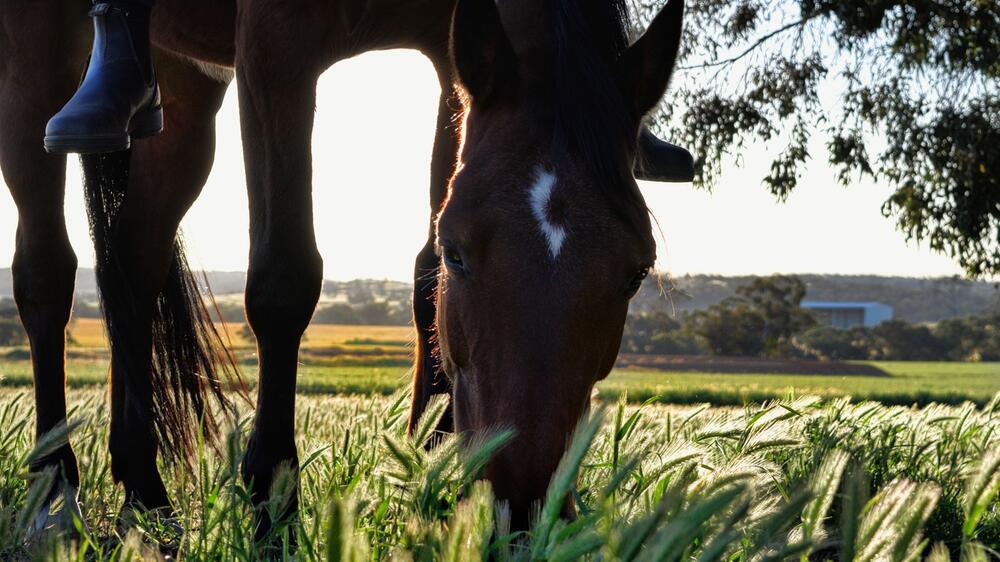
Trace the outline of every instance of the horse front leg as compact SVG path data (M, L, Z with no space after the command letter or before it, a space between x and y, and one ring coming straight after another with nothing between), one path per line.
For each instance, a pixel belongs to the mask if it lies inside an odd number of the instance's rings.
M43 154L40 145L41 135L19 134L16 126L0 128L0 158L6 180L18 210L15 252L12 265L14 297L30 345L35 401L35 435L37 440L66 422L65 366L66 329L72 308L77 259L68 239L63 213L65 157ZM50 514L50 506L62 489L66 496L66 506L79 517L76 494L80 484L77 459L68 441L31 464L29 468L35 474L54 468L55 478L46 503L33 518L32 531L42 531L52 526L72 528L72 523L60 514ZM8 123L28 116L14 109L14 119L6 120L10 99L0 90L0 95L5 101L0 103L0 121ZM31 121L44 125L45 120L43 111ZM65 482L65 491L58 485Z
M0 71L0 166L18 212L15 252L12 265L14 297L30 344L34 387L36 440L66 421L66 395L65 334L72 307L77 260L68 238L63 211L66 157L44 153L42 139L46 122L72 94L86 60L88 37L84 2L69 10L63 2L33 2L12 10L0 10L0 52L6 53ZM54 469L55 479L46 502L37 513L31 514L32 533L52 528L74 529L69 514L81 516L75 499L80 480L76 455L68 441L31 465L32 474ZM64 510L50 513L51 507L61 492L65 496Z
M458 115L461 110L461 103L453 89L453 83L446 49L428 54L434 63L441 87L434 145L432 155L430 181L430 216L427 241L416 259L414 270L413 316L416 332L417 342L413 381L409 427L412 432L433 395L450 393L451 386L437 360L435 349L436 287L440 260L435 251L436 241L435 222L447 192L448 184L454 172L458 157ZM453 430L452 409L450 405L438 426L438 431L449 432Z
M247 320L257 340L259 374L256 413L242 469L255 505L255 539L266 548L296 539L290 522L297 511L298 458L295 443L295 394L298 348L317 302L322 284L322 261L315 242L311 197L312 177L311 148L316 81L320 71L312 54L303 50L323 38L298 37L294 40L281 34L281 29L294 29L307 36L310 25L276 25L274 21L293 18L284 2L241 2L237 27L237 75L243 143L250 208L250 257L245 297ZM286 488L277 491L272 485L284 470Z

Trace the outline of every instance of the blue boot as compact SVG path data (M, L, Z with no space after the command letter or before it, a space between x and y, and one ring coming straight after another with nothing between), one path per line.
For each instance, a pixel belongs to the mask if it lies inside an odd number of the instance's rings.
M163 120L159 91L151 61L149 42L149 22L152 0L115 0L95 3L89 14L94 20L94 42L86 75L74 96L48 123L44 140L45 149L51 153L96 153L122 151L129 148L131 140L155 135L162 130Z

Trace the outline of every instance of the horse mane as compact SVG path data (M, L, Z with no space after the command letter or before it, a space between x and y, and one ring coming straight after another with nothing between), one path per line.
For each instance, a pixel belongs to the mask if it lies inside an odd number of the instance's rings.
M619 87L616 66L618 59L630 44L631 16L625 0L549 0L554 59L553 77L556 147L580 156L580 161L591 167L590 172L598 177L600 187L613 209L633 221L648 209L633 179L632 165L636 148L635 119Z

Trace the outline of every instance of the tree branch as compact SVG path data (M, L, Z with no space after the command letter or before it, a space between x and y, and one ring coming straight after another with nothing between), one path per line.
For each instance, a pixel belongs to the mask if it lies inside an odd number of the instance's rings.
M771 39L789 30L803 25L823 13L821 12L814 12L814 13L794 22L789 23L762 36L745 50L736 56L727 59L695 65L678 67L679 70L688 70L710 68L731 64L736 62L745 57Z

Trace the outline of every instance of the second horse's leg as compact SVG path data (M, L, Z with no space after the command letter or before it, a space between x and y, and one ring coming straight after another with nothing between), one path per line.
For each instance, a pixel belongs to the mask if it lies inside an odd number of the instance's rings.
M294 533L286 533L284 525L297 510L298 459L295 443L295 397L297 358L300 340L312 316L322 286L322 261L315 242L311 197L312 179L311 142L315 102L315 88L320 69L312 54L298 51L294 45L318 44L322 37L309 37L310 24L276 26L272 20L293 21L297 16L287 2L241 2L237 31L237 74L242 132L250 208L250 258L245 297L247 318L258 343L259 377L256 415L243 466L243 475L260 510L255 514L255 539L277 546L286 538L294 542ZM283 469L290 471L286 490L280 490L282 502L271 502L276 471ZM292 42L283 34L285 29L296 29L300 36Z
M72 10L62 2L30 2L12 9L0 9L0 52L4 53L0 73L0 166L19 213L12 267L14 296L30 344L34 385L36 441L66 421L65 330L71 313L77 260L68 238L63 211L66 157L44 153L42 138L46 121L72 93L85 62L89 37L85 17L86 5L81 2ZM79 515L75 494L80 482L76 456L68 441L34 462L30 468L33 473L54 469L56 480L49 497L37 513L30 514L33 532L53 527L72 528L72 521L48 512L64 482L67 486L66 507Z

